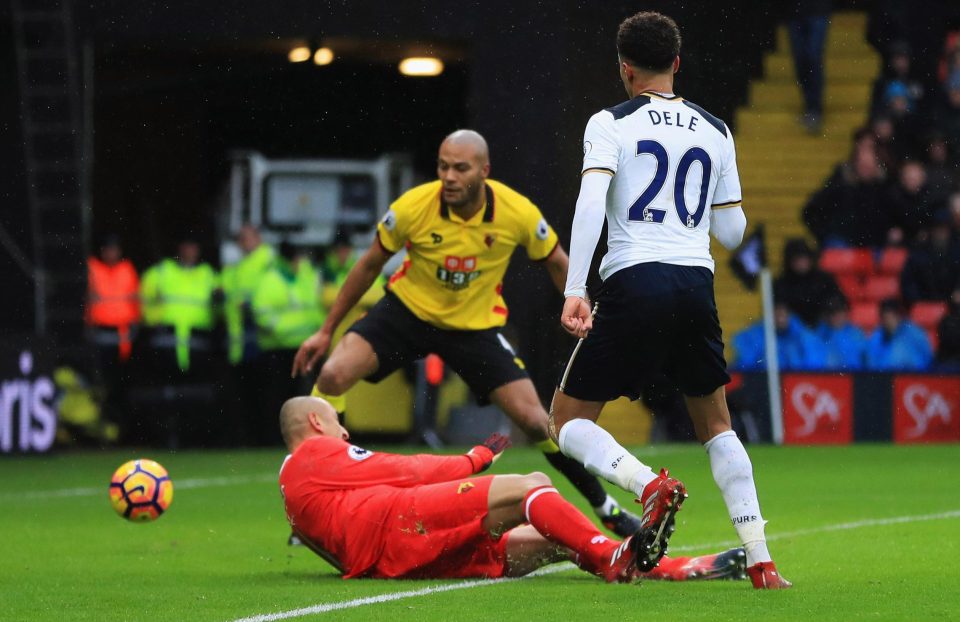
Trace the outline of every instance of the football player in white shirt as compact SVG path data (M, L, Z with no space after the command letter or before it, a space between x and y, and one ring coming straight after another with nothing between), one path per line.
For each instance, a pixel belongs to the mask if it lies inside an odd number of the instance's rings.
M552 403L551 430L563 453L584 463L588 470L636 494L643 507L642 529L632 541L640 564L656 564L674 528L674 516L687 495L683 484L663 470L658 475L619 445L613 437L595 423L605 403L624 395L636 399L644 374L662 370L681 388L698 437L710 457L712 471L747 554L748 572L756 588L784 588L792 585L779 575L767 549L750 459L732 428L723 386L729 382L713 289L713 266L709 234L730 250L740 244L746 226L732 136L727 125L698 106L673 94L673 77L679 66L680 33L673 19L657 13L643 11L623 21L616 36L621 76L630 100L593 115L585 129L582 183L573 223L570 258L561 323L567 331L581 338L571 357ZM584 286L605 217L608 224L608 251L599 268L603 284L592 311Z

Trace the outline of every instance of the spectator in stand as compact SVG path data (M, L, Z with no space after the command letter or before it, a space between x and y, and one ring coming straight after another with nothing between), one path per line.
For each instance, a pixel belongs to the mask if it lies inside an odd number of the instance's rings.
M793 0L788 5L788 25L796 77L802 92L804 103L804 111L799 121L809 133L815 134L819 132L822 123L823 107L823 89L824 77L823 60L824 46L829 25L829 19L832 8L832 0Z
M816 264L816 254L803 238L792 238L787 240L784 250L783 272L774 283L774 298L783 301L791 312L809 327L815 327L821 318L824 302L831 298L842 294L833 276L819 269Z
M956 192L948 198L946 211L949 215L951 226L951 234L954 240L960 242L960 192Z
M950 216L946 209L937 212L927 240L911 250L901 275L901 294L905 303L911 305L919 300L946 300L960 284L960 241L953 240Z
M960 373L960 286L952 294L949 300L949 311L941 320L938 326L938 338L939 344L934 368L939 372Z
M804 221L817 240L820 248L839 247L880 247L886 244L893 224L890 219L882 201L884 190L885 173L877 154L875 140L870 133L861 131L855 137L856 142L848 160L838 165L822 189L813 196L803 210Z
M880 324L869 337L866 351L867 369L875 371L922 371L930 366L933 356L931 345L924 331L918 326L904 317L904 310L899 300L887 299L882 302L880 308Z
M926 229L932 224L934 208L929 196L927 185L927 170L920 161L909 160L902 163L897 182L889 187L884 198L884 204L889 212L894 226L894 236L888 241L899 242L909 245L923 240L926 235Z
M911 61L909 45L901 41L891 44L884 74L874 82L871 107L871 113L872 117L892 108L901 109L906 113L915 112L924 96L923 84L911 76Z
M832 297L827 300L821 322L816 330L816 334L824 343L826 350L826 369L847 372L856 371L864 369L867 338L863 331L858 327L852 324L850 320L850 307L846 299L842 295Z
M860 130L860 132L869 131L873 133L878 160L885 171L892 171L898 168L902 155L896 140L895 129L892 119L887 115L879 115L871 120L869 130Z
M931 133L927 142L926 151L927 181L930 202L935 206L940 206L946 203L955 184L955 177L957 173L957 167L950 162L947 144L942 134L936 130Z
M784 302L778 300L775 304L774 313L778 359L781 371L798 371L823 369L827 359L826 348L819 338L797 318L792 315ZM735 335L733 341L733 345L738 354L736 361L732 368L737 371L766 371L764 328L762 319Z
M944 96L936 116L936 126L942 132L951 151L955 163L960 153L960 67L952 70L944 85Z

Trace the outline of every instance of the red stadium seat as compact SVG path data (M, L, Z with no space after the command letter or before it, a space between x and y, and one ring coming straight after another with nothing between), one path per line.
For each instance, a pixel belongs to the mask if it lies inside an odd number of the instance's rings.
M840 274L835 277L840 289L849 302L853 303L859 301L864 300L866 296L865 288L862 280L858 275L848 274Z
M883 250L877 263L877 270L879 274L899 276L908 257L908 251L903 248L891 247Z
M873 271L873 258L870 250L864 249L853 249L833 248L824 250L820 257L819 264L821 269L836 275L843 274L850 274L867 275Z
M898 276L888 275L876 275L868 278L864 288L866 300L878 302L888 298L899 298L900 292L900 281Z
M941 319L948 312L948 306L946 302L934 301L917 301L910 310L910 319L915 323L925 329L936 329Z
M851 322L869 334L878 326L880 320L879 313L879 306L874 302L860 302L852 305L851 310Z

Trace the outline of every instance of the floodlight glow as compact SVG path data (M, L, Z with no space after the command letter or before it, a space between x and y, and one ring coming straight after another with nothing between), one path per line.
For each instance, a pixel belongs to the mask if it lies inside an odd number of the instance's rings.
M288 60L292 63L298 63L306 61L311 58L311 52L309 47L305 46L299 46L292 49L288 52Z
M329 47L322 47L317 49L313 56L313 60L314 64L320 66L327 65L333 62L334 58L334 53Z
M444 64L440 59L429 57L410 57L402 60L399 65L399 70L403 75L410 76L436 76L442 73L444 69Z

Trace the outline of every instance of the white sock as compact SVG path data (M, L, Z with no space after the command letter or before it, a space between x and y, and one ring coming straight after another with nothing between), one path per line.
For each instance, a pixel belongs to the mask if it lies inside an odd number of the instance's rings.
M605 430L592 421L578 418L568 422L561 429L559 435L559 447L564 454L581 462L588 471L640 497L646 484L656 478L656 474L648 467L627 451Z
M731 520L745 548L748 566L771 560L766 544L764 530L765 522L761 514L753 477L752 464L741 442L733 431L728 431L711 438L704 446L710 458L712 473L726 503Z
M604 517L611 516L616 509L620 507L619 503L614 498L608 494L603 504L597 506L593 506L594 511L598 517Z

